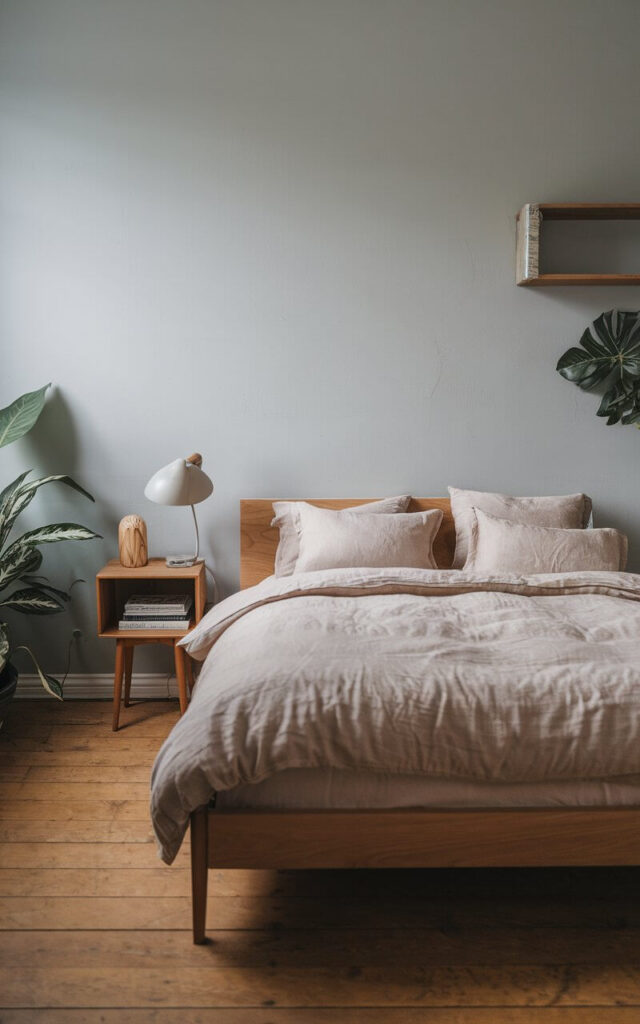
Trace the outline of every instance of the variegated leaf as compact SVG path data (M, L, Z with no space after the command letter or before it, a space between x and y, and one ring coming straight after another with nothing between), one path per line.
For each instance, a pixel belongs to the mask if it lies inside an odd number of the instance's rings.
M17 518L28 506L40 487L51 482L59 482L77 491L90 500L94 501L92 495L78 484L70 477L64 474L52 475L24 483L22 482L29 473L24 473L20 479L21 486L14 489L12 484L3 493L6 497L6 506L0 512L0 550L2 549ZM6 493L11 488L11 494Z
M15 650L23 650L28 653L35 667L43 688L51 695L62 701L63 699L63 688L59 681L52 676L43 672L33 652L26 645L21 645Z
M57 523L48 525L28 531L15 541L6 552L7 556L15 545L28 545L32 546L66 540L85 540L101 538L95 532L79 524L71 523Z
M58 474L56 475L51 475L31 481L23 485L21 489L22 493L34 493L40 487L51 482L60 482L77 491L93 502L95 500L92 495L66 474Z
M28 432L36 422L44 406L46 392L50 385L48 384L38 390L22 395L8 406L0 410L0 448L16 440Z
M27 574L20 577L20 581L38 589L51 594L63 602L67 602L71 600L71 596L68 592L51 585L46 577L38 575L31 575ZM70 584L70 589L77 583L86 581L76 579Z
M20 488L30 471L29 469L5 488L0 495L0 550L2 549L17 517L33 496L26 496L26 500L19 500L19 494Z
M15 591L7 598L0 602L0 607L6 607L27 614L42 615L55 614L63 611L63 605L51 595L39 589L31 587Z
M13 545L0 556L0 591L25 574L36 572L42 563L42 554L35 548L17 543Z
M32 470L27 470L3 489L0 493L0 515L4 510L8 499L20 486Z
M8 659L10 647L9 632L8 624L0 622L0 671L4 667Z
M90 500L94 501L93 496L70 477L63 474L57 474L24 483L12 495L10 504L8 503L5 513L6 526L2 530L0 534L0 549L5 542L10 530L17 517L26 509L41 486L53 482L59 482L77 491Z

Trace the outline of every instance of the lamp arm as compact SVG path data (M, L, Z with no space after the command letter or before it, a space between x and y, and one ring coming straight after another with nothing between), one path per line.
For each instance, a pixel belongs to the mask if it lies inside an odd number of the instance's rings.
M196 548L194 558L194 562L197 562L199 557L199 533L195 509L193 503L190 507L192 512L195 530L196 538Z

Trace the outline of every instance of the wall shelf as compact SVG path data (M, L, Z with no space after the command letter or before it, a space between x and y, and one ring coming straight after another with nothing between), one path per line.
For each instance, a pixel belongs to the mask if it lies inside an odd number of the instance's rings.
M586 285L640 285L640 273L627 274L577 273L540 273L540 258L541 228L543 220L568 221L607 220L640 220L640 203L623 204L619 203L601 204L579 203L542 204L524 204L517 217L516 264L516 283L521 286Z

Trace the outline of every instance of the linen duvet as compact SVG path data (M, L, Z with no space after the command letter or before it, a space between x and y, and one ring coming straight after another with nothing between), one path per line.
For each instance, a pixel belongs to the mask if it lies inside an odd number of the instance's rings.
M214 792L258 781L290 768L322 768L420 775L433 778L517 783L601 778L640 774L640 575L607 572L517 575L487 575L457 570L397 569L325 570L268 579L219 603L181 643L192 656L204 662L189 708L161 748L152 773L151 815L161 857L170 864L180 847L191 811L208 802Z

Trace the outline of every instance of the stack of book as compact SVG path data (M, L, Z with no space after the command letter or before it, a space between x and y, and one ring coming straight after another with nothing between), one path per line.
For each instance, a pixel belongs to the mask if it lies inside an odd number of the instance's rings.
M165 594L142 594L131 596L126 602L123 615L119 622L119 629L126 630L170 629L175 631L188 630L190 623L189 614L192 603L192 597L187 595Z

